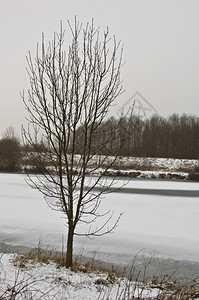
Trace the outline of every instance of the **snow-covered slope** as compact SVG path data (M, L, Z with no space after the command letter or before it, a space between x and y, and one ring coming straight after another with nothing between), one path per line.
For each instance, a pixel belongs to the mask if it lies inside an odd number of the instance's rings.
M50 262L47 264L28 261L21 267L14 266L13 260L16 256L12 254L0 254L0 299L6 300L8 299L13 300L30 299L35 300L39 299L46 300L64 300L68 299L73 300L100 300L107 299L111 300L128 299L137 299L132 297L143 296L138 298L139 299L152 299L162 292L161 290L155 287L144 285L140 283L131 282L126 278L119 278L112 272L103 272L98 270L91 272L79 271L75 272L63 267L57 267L56 263Z
M127 278L117 277L113 270L108 272L97 270L90 272L86 272L82 270L78 270L74 271L61 267L52 262L44 263L27 260L23 265L16 262L16 256L12 254L0 254L0 299L5 300L21 300L25 299L38 300L64 300L68 299L73 300L105 300L146 299L156 300L171 299L175 300L184 299L198 299L198 293L199 289L196 282L192 285L183 285L172 281L166 277L160 282L154 277L152 281L131 281Z
M128 176L132 178L149 178L172 179L186 179L190 171L198 164L198 160L194 159L185 159L163 158L153 158L147 157L149 158L137 157L119 157L115 163L113 168L104 174L109 175Z

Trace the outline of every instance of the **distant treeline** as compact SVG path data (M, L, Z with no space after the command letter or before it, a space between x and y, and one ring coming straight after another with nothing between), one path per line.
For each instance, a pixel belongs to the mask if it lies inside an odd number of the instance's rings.
M166 118L157 115L145 120L137 116L125 117L118 119L112 117L105 121L95 125L96 127L92 136L92 144L91 149L87 149L93 154L104 155L113 155L139 157L152 157L190 159L199 159L199 117L184 114L181 116L174 114ZM0 171L20 171L24 162L25 153L33 151L29 145L21 146L20 139L15 134L14 127L8 128L0 141ZM78 154L82 154L84 140L88 134L83 126L80 126L76 135L75 141L68 144L68 154L72 151ZM34 149L39 153L43 153L52 151L48 147L46 142L43 139ZM31 163L27 160L26 164Z
M144 120L137 116L125 117L119 120L112 117L105 122L101 123L98 127L92 141L92 152L97 154L114 155L117 153L122 156L147 157L181 158L192 159L199 159L199 117L184 114L180 116L178 114L174 114L166 118L156 115L150 118ZM84 134L84 127L79 127L79 137L76 146L76 152L81 153Z

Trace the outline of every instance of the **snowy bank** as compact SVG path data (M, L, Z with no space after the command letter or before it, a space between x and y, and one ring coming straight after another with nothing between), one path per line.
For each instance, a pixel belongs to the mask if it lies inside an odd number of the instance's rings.
M47 300L63 300L67 299L74 300L101 300L148 299L160 300L173 299L198 299L199 289L197 282L186 284L182 284L172 281L167 277L162 278L161 282L155 277L150 281L139 281L139 277L135 282L127 278L117 277L113 270L108 272L103 272L97 269L91 272L85 270L85 268L79 270L73 271L60 266L51 261L44 263L32 260L24 260L22 264L19 256L12 254L0 254L0 299L5 300L13 300L29 299L36 300L40 299Z

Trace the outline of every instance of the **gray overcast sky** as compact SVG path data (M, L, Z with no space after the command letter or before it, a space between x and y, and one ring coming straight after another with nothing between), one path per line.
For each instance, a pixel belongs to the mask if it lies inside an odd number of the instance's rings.
M20 126L24 121L25 110L18 92L27 88L28 78L25 70L26 64L26 56L29 49L34 55L37 41L41 41L41 33L44 32L47 40L51 39L54 31L59 31L60 20L64 20L64 26L68 18L72 23L76 14L78 20L84 23L94 18L95 25L104 28L109 25L110 34L115 34L117 39L122 41L124 45L124 59L126 63L123 69L122 76L125 92L118 100L121 107L137 90L156 108L160 115L166 116L175 112L180 114L185 113L199 115L199 0L83 0L0 0L1 5L0 16L0 37L1 41L0 54L0 87L1 91L0 98L1 107L0 112L0 134L11 124L20 131Z

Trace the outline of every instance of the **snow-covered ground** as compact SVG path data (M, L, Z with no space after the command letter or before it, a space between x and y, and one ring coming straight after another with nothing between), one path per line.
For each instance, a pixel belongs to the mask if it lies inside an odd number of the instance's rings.
M193 167L194 166L198 164L198 160L194 159L183 159L165 158L161 158L141 157L119 157L117 161L117 164L123 168L127 167L131 169L132 169L132 166L136 166L141 167L141 171L144 167L145 170L149 169L161 171L168 171L172 172L175 171L186 170L189 172Z
M33 263L29 260L23 268L18 268L14 266L13 260L15 256L11 254L2 254L0 261L0 299L13 299L17 300L28 299L63 300L67 299L76 300L100 300L107 299L111 300L134 299L133 297L140 297L137 299L152 299L163 292L158 287L137 282L131 282L126 278L118 278L112 273L108 273L100 271L95 271L87 273L79 271L75 272L72 271L63 267L58 267L52 262L47 264L41 263Z

